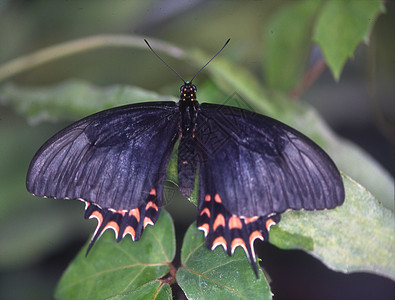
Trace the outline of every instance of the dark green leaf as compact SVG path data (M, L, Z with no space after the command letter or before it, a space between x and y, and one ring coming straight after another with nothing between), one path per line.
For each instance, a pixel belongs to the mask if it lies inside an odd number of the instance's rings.
M56 298L63 299L104 299L110 297L131 298L136 299L146 297L148 291L142 287L148 283L153 293L148 296L153 297L159 292L160 285L154 284L169 271L169 266L175 254L175 240L173 224L170 215L163 210L155 226L146 228L139 242L134 242L129 238L125 238L119 243L115 242L114 235L111 230L106 231L86 258L85 254L87 245L83 248L68 268L60 281L55 294Z
M245 254L240 247L237 248L234 255L230 257L225 253L222 247L218 247L213 251L208 250L204 242L203 233L197 230L195 222L189 228L184 238L181 256L182 266L177 273L177 281L189 299L271 299L271 295L270 288L263 273L259 268L259 279L257 279Z
M263 65L266 81L269 86L275 89L285 90L286 91L295 86L301 80L311 44L311 33L313 24L317 10L321 2L319 1L304 0L290 3L273 16L271 21L265 25L263 40L264 51L263 54Z
M326 2L318 19L314 34L314 39L320 46L327 63L331 70L336 80L338 80L347 59L353 56L358 44L363 41L368 42L370 32L379 13L384 11L383 1L379 0L371 0L367 1L355 0L334 0Z

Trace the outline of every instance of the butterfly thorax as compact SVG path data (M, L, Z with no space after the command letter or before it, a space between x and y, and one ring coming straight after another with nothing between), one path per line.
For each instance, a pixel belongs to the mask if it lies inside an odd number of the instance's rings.
M179 107L181 115L181 122L182 136L186 137L187 136L194 137L196 122L197 115L199 104L196 98L196 86L189 82L187 82L180 87L180 96Z

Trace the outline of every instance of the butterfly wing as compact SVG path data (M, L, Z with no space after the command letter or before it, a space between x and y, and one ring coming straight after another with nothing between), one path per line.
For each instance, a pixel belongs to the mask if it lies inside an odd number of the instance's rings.
M28 191L37 196L56 198L79 199L86 202L85 218L97 218L98 226L92 240L91 246L106 229L113 228L119 241L128 233L134 240L138 240L144 227L149 224L154 224L159 215L163 197L163 186L168 162L178 134L178 110L175 102L152 102L150 103L128 105L107 110L87 117L67 127L48 140L39 150L30 164L26 183Z
M253 242L256 238L267 239L270 225L279 221L279 214L288 209L303 209L310 210L332 208L342 204L344 200L344 188L340 174L333 162L323 150L303 134L282 123L271 118L233 107L210 104L201 104L197 124L196 142L201 154L199 165L199 205L198 226L205 232L207 245L212 249L221 244L231 255L237 246L242 246L255 267L255 258L253 252Z

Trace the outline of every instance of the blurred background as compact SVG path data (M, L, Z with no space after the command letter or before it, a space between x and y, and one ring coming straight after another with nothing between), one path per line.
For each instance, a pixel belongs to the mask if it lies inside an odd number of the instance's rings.
M86 1L2 0L0 4L0 66L10 60L59 43L98 34L130 34L165 41L183 49L200 49L208 54L207 59L219 49L229 37L232 41L221 55L253 73L264 87L267 80L261 61L266 48L263 42L264 30L277 13L294 1L205 1L201 0L127 1ZM0 299L51 299L57 282L68 264L91 234L96 222L83 220L83 205L77 201L65 201L35 198L27 193L24 183L28 165L35 152L46 139L75 119L66 115L58 123L28 121L25 115L16 111L0 93ZM386 13L379 16L372 30L369 46L360 44L353 59L348 61L339 81L335 81L330 71L326 68L315 82L294 101L304 102L314 107L337 134L356 143L373 157L389 174L394 175L394 146L395 45L393 34L395 26L395 2L386 1ZM107 86L118 84L137 86L163 94L177 96L180 80L149 52L142 48L112 47L94 49L43 64L5 79L0 85L10 83L25 87L47 87L72 79L86 80L96 86ZM280 250L267 243L255 243L266 272L270 278L274 299L395 299L395 283L383 277L366 273L343 274L329 270L319 261L300 251ZM179 243L188 225L195 220L195 207L187 201L173 201L166 206L174 218ZM186 61L163 55L164 59L188 81L197 70L195 65ZM194 83L207 82L207 73L202 72ZM294 88L290 87L286 94L291 94Z

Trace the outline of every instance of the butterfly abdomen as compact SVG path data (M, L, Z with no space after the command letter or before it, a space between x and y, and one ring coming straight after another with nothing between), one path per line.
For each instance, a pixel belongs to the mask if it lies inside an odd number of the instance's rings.
M181 118L180 117L181 122L180 126L181 132L181 139L178 148L178 172L179 188L184 196L189 197L193 189L198 162L198 151L195 136L197 129L197 119L199 108L199 104L196 99L196 87L187 81L180 89L180 96L179 107Z

